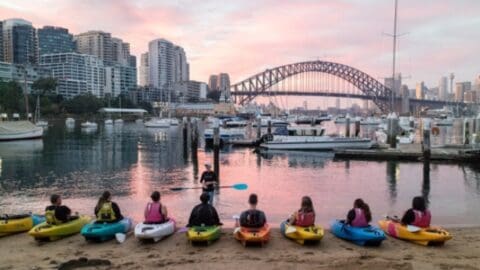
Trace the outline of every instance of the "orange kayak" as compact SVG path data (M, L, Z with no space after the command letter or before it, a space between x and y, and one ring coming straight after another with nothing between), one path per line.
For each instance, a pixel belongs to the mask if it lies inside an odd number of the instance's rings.
M270 228L268 224L265 224L263 227L259 228L254 228L240 227L235 229L234 233L234 237L239 241L245 246L248 244L259 244L263 246L265 244L269 241L270 235Z
M427 246L438 245L442 245L448 240L452 239L452 235L447 231L439 227L419 228L419 230L414 232L409 231L406 226L398 222L390 220L385 219L378 222L381 229L386 233L391 236L400 239L412 242L417 244Z

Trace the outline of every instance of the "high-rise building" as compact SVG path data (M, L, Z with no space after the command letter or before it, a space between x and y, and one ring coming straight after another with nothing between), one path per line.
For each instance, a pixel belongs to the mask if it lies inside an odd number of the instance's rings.
M4 58L5 62L20 64L38 64L38 42L35 29L30 22L22 19L9 19L4 21L2 26L3 30L3 36Z
M112 41L112 59L113 63L117 63L125 66L130 65L130 44L128 43L123 42L121 39L112 37L111 39Z
M157 88L166 89L174 83L175 75L175 45L169 41L164 39L157 39L149 42L149 80L150 84Z
M189 79L189 66L187 62L186 54L183 48L176 45L175 50L175 82L184 81L188 81Z
M74 36L77 52L82 54L86 54L95 56L103 61L106 66L111 66L114 61L114 54L111 34L106 32L98 31L90 31L83 33Z
M39 49L39 55L49 54L56 53L66 53L75 51L75 44L73 40L73 35L69 33L67 29L60 27L49 26L45 26L37 30Z
M445 76L444 76L440 78L438 89L438 96L439 100L448 100L448 78Z
M100 97L104 96L105 76L105 69L102 60L95 56L75 53L61 53L57 54L50 54L42 55L40 59L40 66L48 68L52 71L52 76L58 80L57 93L68 99L76 96L82 94L90 93L95 96Z
M17 81L24 91L25 91L25 84L27 88L25 92L30 93L32 91L31 87L33 83L37 80L41 78L46 78L52 76L51 71L49 69L34 65L23 65L15 64L4 62L0 62L0 81Z
M0 62L3 62L4 60L3 43L3 21L0 21Z
M208 86L210 91L218 91L219 89L219 80L218 75L210 75L209 80Z
M402 83L402 77L400 73L395 75L395 80L392 79L392 77L388 77L384 79L384 85L388 88L395 91L395 95L398 96L400 96L400 90ZM396 82L393 82L394 81Z
M424 99L425 95L425 86L423 81L421 82L416 84L415 95L416 99Z
M139 75L140 76L139 81L139 85L141 86L145 86L149 85L149 67L148 52L141 54L140 60Z
M455 101L458 102L464 102L464 97L465 93L471 90L471 82L457 82L455 85Z
M134 55L130 55L129 58L129 65L130 67L134 67L137 68L137 63L136 56Z

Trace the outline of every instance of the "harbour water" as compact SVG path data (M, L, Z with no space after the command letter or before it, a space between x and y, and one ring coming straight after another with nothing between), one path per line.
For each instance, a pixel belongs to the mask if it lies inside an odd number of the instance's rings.
M195 189L173 192L168 188L199 186L198 180L205 162L212 162L213 153L201 145L197 159L192 159L189 148L184 148L181 128L157 129L146 129L140 122L106 127L99 125L98 130L66 129L62 120L49 127L43 139L31 141L0 142L0 212L12 213L29 212L41 213L46 205L50 194L59 192L64 198L63 203L79 213L93 214L93 208L102 192L107 189L111 191L125 215L141 221L144 207L152 190L162 191L162 200L171 214L182 224L186 223L191 209L197 203L201 190ZM251 148L227 148L221 152L221 184L248 183L248 191L221 189L215 198L214 204L226 224L233 224L232 216L247 208L247 197L250 192L258 193L260 201L259 207L266 212L269 223L278 224L299 207L301 196L308 195L312 197L317 214L317 222L326 225L333 219L343 218L355 199L360 196L369 203L376 221L386 214L399 216L409 207L413 196L422 195L427 196L433 215L433 223L446 226L480 225L480 166L451 164L429 164L405 162L341 161L333 160L331 153L293 152L272 152L256 154ZM459 140L458 124L443 130L448 135L435 139L444 142ZM327 123L327 133L338 133L344 130L344 126ZM365 136L371 133L369 128L362 127Z

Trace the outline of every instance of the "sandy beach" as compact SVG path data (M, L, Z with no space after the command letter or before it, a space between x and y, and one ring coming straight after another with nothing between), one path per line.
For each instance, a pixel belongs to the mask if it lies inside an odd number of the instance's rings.
M374 248L359 247L348 242L336 238L328 231L319 245L311 246L301 246L284 238L277 229L273 229L271 241L265 247L243 247L232 237L232 229L224 229L220 240L207 247L192 247L187 241L184 233L178 233L158 243L140 243L132 235L121 245L114 240L104 243L87 243L81 236L77 235L54 242L39 244L26 234L19 234L0 238L0 269L76 269L82 267L81 269L152 269L156 268L173 269L335 269L470 269L480 269L480 227L474 228L462 228L448 229L455 237L442 247L424 247L391 238L386 239L380 247Z

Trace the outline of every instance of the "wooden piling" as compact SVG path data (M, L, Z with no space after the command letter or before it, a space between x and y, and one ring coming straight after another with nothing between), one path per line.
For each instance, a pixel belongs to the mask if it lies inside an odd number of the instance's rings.
M257 131L257 140L260 140L261 138L261 118L257 118L256 120L257 124L256 133Z
M469 119L467 118L464 119L463 140L463 144L466 145L470 144L470 130Z
M360 131L360 120L356 120L355 123L355 130L354 135L355 137L359 137Z
M431 123L429 119L423 119L422 122L423 137L422 138L422 151L423 157L425 161L429 161L431 156L431 141L430 134L431 128Z
M268 119L267 134L269 134L270 135L272 131L272 122L269 120Z
M191 150L192 160L197 160L198 156L198 124L196 120L195 119L192 123L191 134Z
M350 137L350 117L346 117L345 128L345 137Z
M220 182L220 165L219 161L220 141L220 132L219 127L214 127L213 131L214 131L213 137L213 141L214 161L214 173L215 173L217 177L217 181Z

